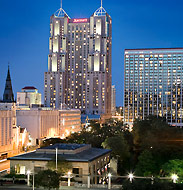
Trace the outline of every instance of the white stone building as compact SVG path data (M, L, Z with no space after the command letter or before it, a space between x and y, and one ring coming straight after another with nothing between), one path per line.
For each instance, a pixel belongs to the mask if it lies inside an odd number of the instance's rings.
M17 104L20 105L26 105L32 107L32 105L41 105L41 93L38 93L38 91L35 87L29 86L25 86L27 87L22 88L22 92L17 92Z

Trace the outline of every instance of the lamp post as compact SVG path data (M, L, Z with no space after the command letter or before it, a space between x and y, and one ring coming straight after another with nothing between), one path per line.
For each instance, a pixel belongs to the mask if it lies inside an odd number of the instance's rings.
M173 184L174 182L175 184L178 179L178 176L176 174L172 174L171 179L173 180Z
M34 172L33 173L33 190L34 190L35 183Z
M30 173L31 173L28 169L27 174L27 186L30 186Z
M88 176L88 190L90 187L90 173Z
M112 176L110 172L108 175L108 189L111 189L111 176Z
M58 162L57 164L58 160L58 148L56 148L56 170L57 172L57 168Z
M129 180L130 178L130 183L132 183L134 176L131 172L128 176Z
M71 172L68 172L68 185L70 188L71 183L71 179L70 181L71 177Z

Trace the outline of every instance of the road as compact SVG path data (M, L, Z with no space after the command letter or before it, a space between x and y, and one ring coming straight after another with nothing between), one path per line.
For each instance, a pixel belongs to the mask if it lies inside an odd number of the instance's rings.
M0 172L4 170L10 170L10 161L6 159L2 160L0 160ZM36 151L34 150L32 151L24 152L17 155L21 155L25 154ZM18 156L16 155L15 155L13 156Z
M5 159L5 160L0 162L0 171L7 170L11 169L10 168L10 161Z

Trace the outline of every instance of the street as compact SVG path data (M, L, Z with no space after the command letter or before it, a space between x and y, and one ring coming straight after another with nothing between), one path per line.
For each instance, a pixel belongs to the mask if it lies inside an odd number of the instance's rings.
M10 168L10 161L5 159L5 160L0 162L0 172L4 170L9 170Z

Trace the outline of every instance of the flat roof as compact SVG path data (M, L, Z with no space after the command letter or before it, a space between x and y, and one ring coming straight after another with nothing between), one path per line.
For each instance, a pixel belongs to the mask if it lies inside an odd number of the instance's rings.
M90 148L75 154L59 154L58 152L58 160L65 160L71 162L90 162L102 156L111 152L111 150L107 149L94 148ZM55 154L38 153L34 152L33 153L29 153L22 155L17 156L9 158L7 159L10 160L16 160L33 161L50 161L55 159Z
M70 144L59 143L55 144L51 146L39 148L40 149L44 149L42 150L47 149L51 150L54 149L54 151L57 147L58 150L75 150L82 147L89 146L86 144Z
M141 48L129 49L125 49L125 51L130 51L133 50L131 51L136 50L179 50L177 49L183 50L183 47L177 48L178 47L174 48Z

